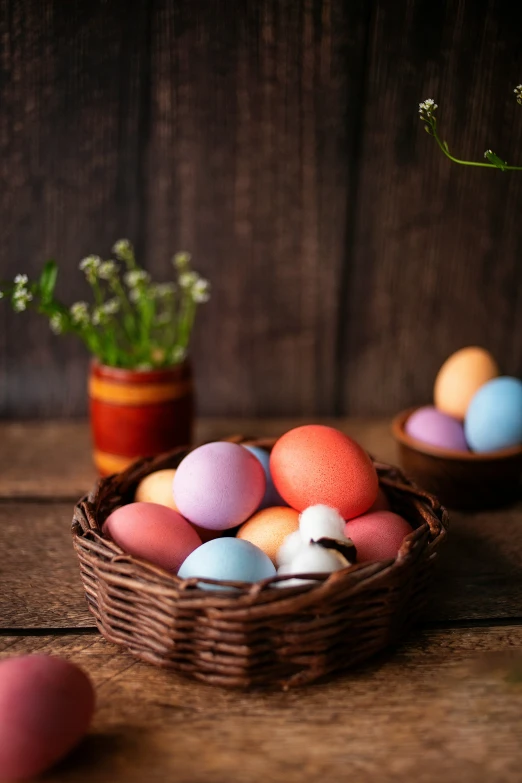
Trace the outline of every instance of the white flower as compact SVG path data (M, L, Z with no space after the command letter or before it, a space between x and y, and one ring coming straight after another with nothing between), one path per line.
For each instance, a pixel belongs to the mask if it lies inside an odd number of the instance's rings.
M51 316L50 323L50 327L52 332L57 335L61 334L63 330L64 321L62 313L56 313Z
M150 281L150 275L146 271L142 270L131 270L125 274L124 279L126 283L129 288L135 288Z
M194 302L199 303L204 303L209 301L210 297L210 285L209 281L203 278L199 278L194 284L192 288L192 295Z
M189 271L187 272L182 272L179 276L179 284L182 288L187 289L192 288L195 284L198 281L199 277L196 272Z
M114 261L106 261L102 262L98 270L98 275L101 279L106 280L110 280L116 276L118 268Z
M438 107L434 100L430 98L431 99L427 99L419 104L419 112L421 120L426 121L432 119L434 113Z
M100 256L91 255L86 257L80 261L79 268L82 271L86 272L93 271L97 271L102 263Z
M17 312L21 312L27 309L27 304L33 299L33 295L25 288L17 288L13 293L12 297L13 309Z
M119 258L122 260L127 260L133 257L133 247L128 239L121 239L116 241L112 249L117 258Z
M73 323L81 325L88 323L89 317L88 305L85 301L80 301L73 304L70 308L70 312Z
M113 298L106 301L101 307L104 313L108 316L116 314L120 309L120 302L117 298Z
M493 154L491 149L485 151L484 156L485 159L488 159L488 156Z
M14 279L14 283L18 286L20 287L24 287L28 282L28 276L25 274L17 274Z
M514 90L515 94L517 97L517 102L522 105L522 84L519 84Z
M187 252L179 252L174 255L172 261L173 265L177 270L182 271L186 270L189 266L191 261L191 254Z
M186 358L187 354L186 349L181 346L175 346L171 353L171 361L175 364L180 363Z
M92 320L93 325L97 326L105 323L106 319L106 315L104 311L102 306L100 306L93 309Z

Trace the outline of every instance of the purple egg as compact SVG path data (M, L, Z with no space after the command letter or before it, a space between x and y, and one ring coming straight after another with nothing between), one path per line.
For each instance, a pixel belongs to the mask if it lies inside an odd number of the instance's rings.
M445 449L456 451L469 451L462 423L431 406L425 406L415 411L406 421L405 430L408 435L426 444Z
M264 495L266 487L265 473L261 464L254 455L239 445L227 442L214 442L196 448L183 459L176 471L174 478L174 494L179 511L189 521L200 527L215 530L225 530L241 524L256 511Z

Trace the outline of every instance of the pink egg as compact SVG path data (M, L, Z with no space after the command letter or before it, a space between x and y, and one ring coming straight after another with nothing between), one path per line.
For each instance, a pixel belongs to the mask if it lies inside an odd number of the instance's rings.
M29 655L0 661L0 781L19 781L39 775L68 753L79 741L87 731L94 711L95 695L91 682L85 673L73 664L61 659L43 655Z
M357 550L357 563L370 561L385 560L396 557L406 535L412 532L412 528L409 523L400 516L390 511L377 511L362 515L347 522L345 526L345 535L352 540Z
M115 541L126 553L143 559L160 566L168 571L177 572L181 564L202 542L194 528L177 512L163 505L144 502L138 502L123 506L112 512L103 525L103 532Z
M252 453L236 444L225 442L214 442L202 446L189 453L179 465L174 478L174 494L179 510L190 522L201 527L217 530L222 530L234 527L242 523L256 511L265 493L266 483L265 475L262 465Z

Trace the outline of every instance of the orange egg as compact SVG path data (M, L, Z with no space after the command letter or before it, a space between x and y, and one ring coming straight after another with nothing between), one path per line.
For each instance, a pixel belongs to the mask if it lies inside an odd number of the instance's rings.
M276 442L271 454L270 469L276 488L287 503L299 511L316 504L325 504L338 510L345 519L360 515L369 509L376 499L378 488L377 473L369 456L355 441L336 429L321 425L306 425L289 431Z
M237 534L237 538L248 541L259 548L268 555L274 564L276 563L276 554L286 537L299 529L299 513L291 508L280 506L277 507L270 507L257 512L246 522L242 525Z
M148 502L161 504L178 511L173 495L173 481L176 469L163 469L152 473L146 476L139 484L136 490L135 497L135 502Z

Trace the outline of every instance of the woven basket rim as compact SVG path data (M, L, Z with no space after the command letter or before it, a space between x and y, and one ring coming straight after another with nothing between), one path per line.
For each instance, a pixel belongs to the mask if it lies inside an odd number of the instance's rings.
M102 534L101 527L105 519L122 498L133 498L136 486L145 476L179 462L192 447L180 447L164 454L139 459L122 472L99 479L91 491L77 502L74 509L72 528L75 550L87 547L95 557L107 557L110 552L111 562L125 564L131 573L134 568L143 569L161 584L161 591L176 594L188 591L194 596L195 606L201 601L207 608L211 603L220 609L230 606L238 607L242 602L252 610L252 603L258 601L269 592L278 604L286 599L295 600L299 598L319 597L319 593L334 594L340 582L354 580L354 589L377 576L383 576L407 566L427 548L436 549L447 536L448 513L435 496L423 490L405 476L400 469L372 458L379 477L379 484L396 496L401 493L410 500L411 511L415 510L418 524L412 532L406 536L395 559L358 563L329 574L296 574L275 576L253 583L195 578L183 579L145 560L126 553L114 542ZM259 446L271 449L276 438L258 438L234 435L223 441ZM283 590L275 586L296 578L314 580L306 584L288 586ZM217 585L217 590L198 588L198 581ZM267 608L264 600L260 605ZM268 601L273 609L274 602Z

